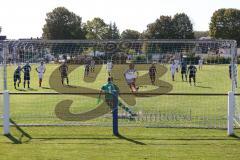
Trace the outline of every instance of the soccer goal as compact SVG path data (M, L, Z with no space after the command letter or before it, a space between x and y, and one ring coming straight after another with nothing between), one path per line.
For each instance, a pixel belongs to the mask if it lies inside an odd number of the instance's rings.
M3 60L1 67L1 83L4 84L1 90L1 96L3 107L1 107L2 121L5 134L9 132L9 126L14 123L24 126L77 126L81 125L102 126L114 126L117 133L117 126L172 127L213 128L230 128L233 122L230 118L232 114L238 115L234 108L229 115L225 106L233 107L237 105L236 97L237 89L237 65L236 42L231 40L98 40L54 40L27 39L23 40L10 40L2 42ZM113 92L117 92L117 101L113 101Z

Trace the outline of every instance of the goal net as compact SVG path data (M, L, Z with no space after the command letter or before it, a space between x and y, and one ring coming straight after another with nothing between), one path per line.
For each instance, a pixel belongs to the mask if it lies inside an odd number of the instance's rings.
M2 42L0 42L0 124L3 124L3 101L2 97L3 98L2 94L3 88L3 56L2 52L3 54L2 49L3 49L2 45Z
M119 124L129 126L180 127L226 128L227 113L226 109L227 103L227 92L232 89L230 76L229 67L233 58L231 46L236 42L228 40L104 40L99 41L79 40L50 40L30 39L28 40L19 40L5 41L7 48L7 87L10 92L10 105L11 109L10 116L11 120L21 125L112 125L112 120L111 107L109 107L107 95L103 95L99 98L99 92L107 82L109 76L113 77L113 82L119 89ZM17 74L18 68L22 68L18 78ZM43 79L40 87L39 78ZM43 62L44 67L41 67L41 62ZM31 70L29 75L27 70Z

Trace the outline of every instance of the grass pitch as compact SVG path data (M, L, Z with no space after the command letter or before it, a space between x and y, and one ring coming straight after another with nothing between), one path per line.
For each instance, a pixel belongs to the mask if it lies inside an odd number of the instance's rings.
M51 75L59 66L54 64L50 64L46 66L47 71L44 76L43 85L42 89L38 87L38 78L37 73L35 70L36 65L32 65L31 82L31 89L24 89L22 83L16 91L13 86L13 73L16 66L8 66L8 88L11 93L20 93L17 95L11 95L11 117L19 123L32 123L36 124L47 123L63 123L55 115L55 106L64 99L69 99L73 101L73 103L70 108L72 113L81 113L95 108L98 94L91 96L77 95L45 95L47 94L37 95L33 94L27 95L23 93L53 93L57 91L50 87L49 80ZM190 112L194 116L209 116L210 119L222 118L221 125L225 125L227 106L227 96L174 96L168 95L136 97L130 94L131 95L120 95L121 101L127 104L132 109L137 112L149 112L154 113L159 111L164 114L169 114L173 113L180 114L180 116L185 116L185 114ZM197 72L197 86L191 86L186 82L182 82L180 72L176 73L175 80L173 83L169 70L169 66L165 66L167 71L166 73L162 73L161 65L157 65L157 70L160 75L158 80L160 80L158 84L154 86L150 84L150 80L147 74L147 70L150 65L136 65L137 69L139 66L139 74L140 78L137 82L142 81L141 83L140 92L160 92L164 93L166 87L172 86L170 93L226 93L230 90L231 84L228 75L228 65L207 65ZM70 85L79 87L77 89L77 93L82 93L90 91L97 93L103 84L106 83L107 75L105 68L105 66L97 66L98 74L94 73L90 73L89 77L84 77L84 69L82 65L69 74ZM123 73L128 67L128 65L116 65L114 68L114 81L119 85L121 92L130 92L128 87L123 78ZM59 80L60 73L54 82L56 84L61 88ZM67 91L76 90L73 88L63 87ZM159 91L155 89L159 87ZM97 119L93 121L101 121Z
M209 160L224 160L229 159L234 160L238 160L240 155L239 150L240 149L239 140L237 137L226 137L226 130L208 129L175 129L171 128L165 129L153 128L133 127L129 128L125 127L120 130L122 137L116 137L111 135L111 128L105 127L22 127L23 131L28 134L31 138L22 135L20 131L15 129L11 129L16 143L23 143L13 145L11 140L3 136L0 136L0 159L3 160L56 160L80 160L85 159L108 160L112 159L121 160L125 159L136 160L157 160L161 159L180 160L184 159L187 160Z
M11 132L11 137L0 136L0 160L18 159L22 160L49 159L59 160L66 159L142 159L197 159L239 159L240 152L239 137L226 137L226 130L211 129L150 128L142 127L120 127L120 132L122 137L113 137L111 127L103 127L99 126L58 127L21 127L20 129L16 127L12 127ZM35 71L35 65L32 66L33 70L31 74L31 89L24 89L21 85L18 91L13 88L13 74L15 66L8 66L8 85L10 92L20 93L18 95L11 95L11 118L17 124L21 123L30 124L44 124L65 123L61 120L57 119L54 113L54 109L58 102L64 99L70 99L74 101L71 107L71 112L76 113L84 112L96 107L96 98L80 95L25 95L21 93L42 93L47 92L52 93L56 92L49 84L49 78L51 74L59 66L51 64L46 66L48 70L44 76L43 88L38 88L38 77ZM153 113L158 111L170 113L187 114L190 108L193 115L212 118L222 124L226 125L227 100L227 96L180 96L160 95L162 96L142 97L131 97L131 99L135 99L136 103L130 107L134 110ZM228 65L209 65L197 72L197 87L191 86L186 82L182 82L180 73L177 73L174 81L172 83L168 65L167 67L168 71L158 79L165 81L173 86L170 93L227 93L230 89L230 81L228 75ZM84 81L83 67L79 67L69 75L70 85L87 87L98 91L106 81L107 76L104 65L93 82ZM170 120L172 126L182 127L197 127L205 123L199 124L199 119L195 119L192 123ZM157 88L149 84L149 81L140 87L140 91L150 91ZM104 123L102 117L89 121L92 122ZM147 70L142 70L139 75L147 74ZM111 118L106 121L111 125ZM120 97L125 102L129 102L124 98ZM124 71L128 66L122 66ZM160 120L155 122L162 125ZM96 76L90 74L90 78ZM118 75L123 75L120 71ZM126 87L123 91L128 91ZM119 123L124 123L121 119ZM235 134L239 136L239 131ZM170 121L161 121L167 123ZM125 85L124 82L119 84ZM20 145L13 145L15 143Z

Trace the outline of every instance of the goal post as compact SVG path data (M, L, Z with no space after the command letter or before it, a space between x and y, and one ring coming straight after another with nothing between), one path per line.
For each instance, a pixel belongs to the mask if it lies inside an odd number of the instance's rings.
M3 93L3 105L4 103L3 112L3 134L6 135L10 134L10 106L9 102L10 102L9 92L8 90L4 90Z
M5 64L2 65L3 73L2 83L4 87L2 94L4 100L3 109L3 121L4 134L9 133L9 117L20 125L31 126L44 126L59 125L63 126L82 125L111 126L115 135L119 134L118 126L176 127L217 128L226 128L229 126L229 133L234 132L230 128L234 126L230 116L234 114L234 122L236 119L237 98L235 94L239 92L235 88L237 81L235 74L238 71L233 63L236 63L235 47L235 41L229 40L110 40L52 40L29 39L25 40L10 40L4 41ZM106 83L109 75L113 76L114 82L120 87L120 93L115 100L123 105L110 112L103 100L99 105L95 103L102 85ZM23 84L24 77L21 71L22 80L19 87L16 83L14 88L14 80L13 75L18 66L24 67L28 61L32 69L30 74L31 80L30 87L24 87ZM139 86L138 91L130 86L126 80L125 72L131 67L130 64L135 64L135 68L138 72L136 83ZM188 67L192 64L197 68L196 87L193 82L189 83L189 76L182 76L181 67L182 63ZM39 74L35 71L42 61L46 64L46 72L43 77L43 87L39 87ZM65 61L68 66L68 72L69 86L66 78L63 85L61 79L64 75L60 71L60 67ZM150 77L149 70L152 65L156 67L157 72L155 77ZM233 77L230 81L228 67L231 62L232 68L231 74ZM92 72L92 70L88 68L93 59L95 67ZM227 116L226 105L232 108ZM108 66L111 62L114 66L108 72ZM177 69L173 72L170 68L174 64ZM230 97L232 93L226 94L230 90L234 92L233 97ZM136 116L131 117L131 112Z
M3 127L3 134L6 135L10 134L10 100L9 91L7 89L7 59L8 55L7 48L7 43L6 43L3 41L1 41L1 49L2 65L1 80L2 84L0 84L4 87L0 87L2 90L2 101L3 105L2 109Z
M229 72L231 72L231 83L232 88L231 91L228 92L228 111L227 134L230 136L234 135L234 128L238 128L240 125L240 105L238 95L239 97L238 79L238 68L239 56L237 52L237 42L235 41L234 40L231 44L231 63L229 67Z
M233 91L229 91L228 94L228 114L227 118L228 116L227 123L227 132L228 136L230 136L234 135L234 106L235 102L234 93Z

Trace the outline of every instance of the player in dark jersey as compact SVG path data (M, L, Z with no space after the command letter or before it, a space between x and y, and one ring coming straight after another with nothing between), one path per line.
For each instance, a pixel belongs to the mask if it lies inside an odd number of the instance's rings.
M24 83L24 89L27 81L28 87L29 89L30 87L30 79L31 65L30 67L29 62L27 62L25 66L24 65L22 69L24 73L24 81L23 85Z
M155 66L153 62L151 66L149 69L149 74L152 85L156 84L155 83L155 78L157 71Z
M191 79L193 79L194 84L196 87L196 75L197 69L194 65L190 64L189 68L188 66L189 81L189 82L191 86Z
M114 94L112 93L117 92L115 93L119 94L119 88L113 83L113 79L112 77L108 77L108 82L102 86L98 99L98 103L100 102L100 98L103 92L105 95L105 101L110 108L110 110L113 110L114 108ZM122 103L119 100L117 106L121 107L123 110L130 114L130 119L134 117L135 115L136 117L136 114L132 112L130 108L126 106Z
M14 77L13 75L14 81L14 87L16 90L16 82L18 81L17 87L18 85L18 88L21 82L21 71L22 69L20 65L19 65L14 72Z
M93 58L90 63L91 63L90 66L91 73L92 72L94 72L95 68L95 62Z
M65 61L59 68L59 69L61 76L61 81L63 86L64 84L64 80L65 78L67 82L67 86L69 84L68 73L68 67Z
M187 81L187 66L186 62L183 61L181 64L181 69L182 81L184 81L184 76L186 81Z
M232 64L230 64L229 67L229 76L231 80L232 78L232 71L231 67L232 69Z
M87 76L89 75L90 67L91 66L87 63L86 65L85 63L85 68L84 75Z

